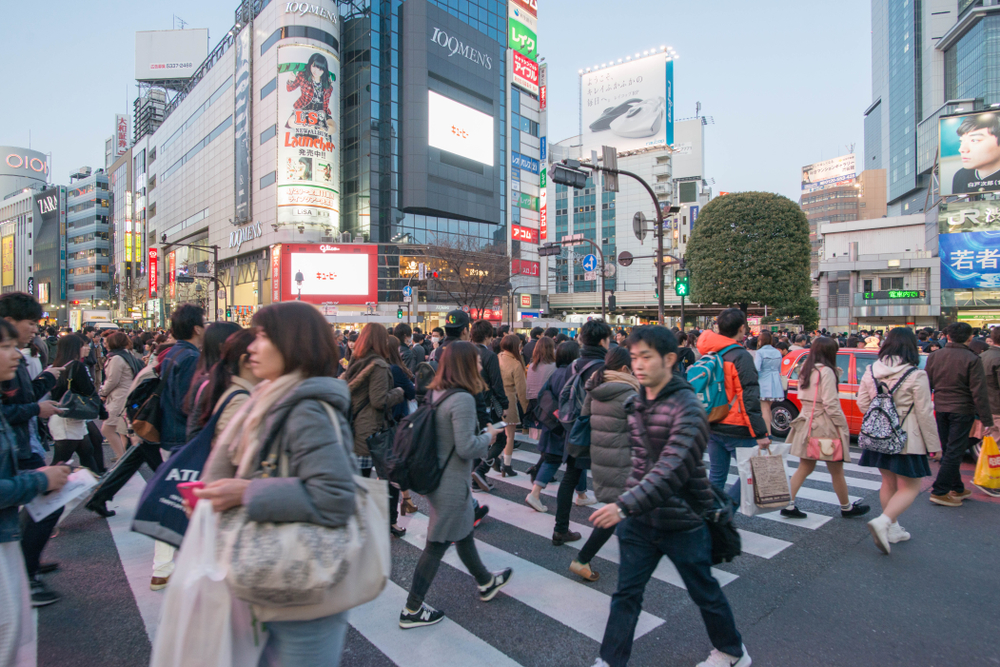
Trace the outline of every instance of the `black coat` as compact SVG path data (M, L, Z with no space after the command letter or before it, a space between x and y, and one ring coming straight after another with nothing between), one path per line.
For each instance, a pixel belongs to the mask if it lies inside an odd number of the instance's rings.
M684 379L674 376L654 400L646 399L644 390L628 407L632 458L632 473L626 484L626 490L616 502L626 513L642 523L660 531L686 531L702 526L704 513L713 506L713 498L703 459L709 435L709 429L706 414L692 388Z
M482 365L481 376L488 389L477 396L477 413L480 423L480 428L489 423L494 423L502 419L503 412L509 407L497 356L493 351L481 344L475 343ZM493 409L495 404L500 407L499 412Z
M20 460L30 458L32 453L30 442L29 424L32 418L38 417L39 411L38 401L56 385L56 378L50 373L44 372L32 381L26 363L22 357L14 379L0 383L0 392L2 392L2 413L12 428L17 442L17 455Z

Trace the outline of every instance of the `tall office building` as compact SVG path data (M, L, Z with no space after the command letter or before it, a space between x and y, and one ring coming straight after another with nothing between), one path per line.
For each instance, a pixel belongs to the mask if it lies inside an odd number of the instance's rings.
M71 181L68 189L67 214L67 256L68 264L67 297L73 308L105 307L109 304L110 288L110 195L108 175L101 169L93 174L88 166L71 175Z

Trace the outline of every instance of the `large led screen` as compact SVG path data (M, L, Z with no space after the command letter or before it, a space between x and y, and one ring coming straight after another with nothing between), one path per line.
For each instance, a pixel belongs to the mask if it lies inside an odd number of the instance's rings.
M432 91L429 91L429 146L461 156L489 166L494 166L494 120L492 116L478 111Z
M304 277L301 292L303 296L362 296L369 294L369 261L372 255L364 254L338 254L296 253L290 253L292 281L300 270ZM298 286L293 282L291 289L293 295L298 295Z

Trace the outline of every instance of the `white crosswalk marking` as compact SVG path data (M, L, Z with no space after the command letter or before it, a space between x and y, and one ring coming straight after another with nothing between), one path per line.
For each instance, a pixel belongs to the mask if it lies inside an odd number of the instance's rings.
M514 575L502 592L598 642L602 639L610 610L610 597L605 594L481 541L476 539L476 546L481 556L490 569L513 567ZM404 540L422 549L425 543L428 520L424 514L411 515L406 523L407 533ZM638 638L664 623L662 619L642 611L634 635ZM442 561L461 571L466 572L455 549L449 549ZM475 589L470 579L470 596Z

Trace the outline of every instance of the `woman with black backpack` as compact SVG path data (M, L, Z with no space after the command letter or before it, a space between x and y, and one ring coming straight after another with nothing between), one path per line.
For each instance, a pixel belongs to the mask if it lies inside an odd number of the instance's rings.
M436 376L430 387L429 401L440 401L434 408L434 421L438 460L442 472L438 486L427 495L431 508L425 548L416 568L406 605L400 614L399 626L404 629L433 625L443 620L444 614L424 603L424 598L435 576L443 556L451 544L455 543L459 557L477 582L480 599L485 602L493 599L509 581L513 571L509 568L493 574L483 565L476 548L473 534L474 512L471 484L472 463L476 458L486 458L488 448L500 431L491 425L482 432L478 430L475 396L486 389L479 371L479 355L474 344L455 340L442 351Z

